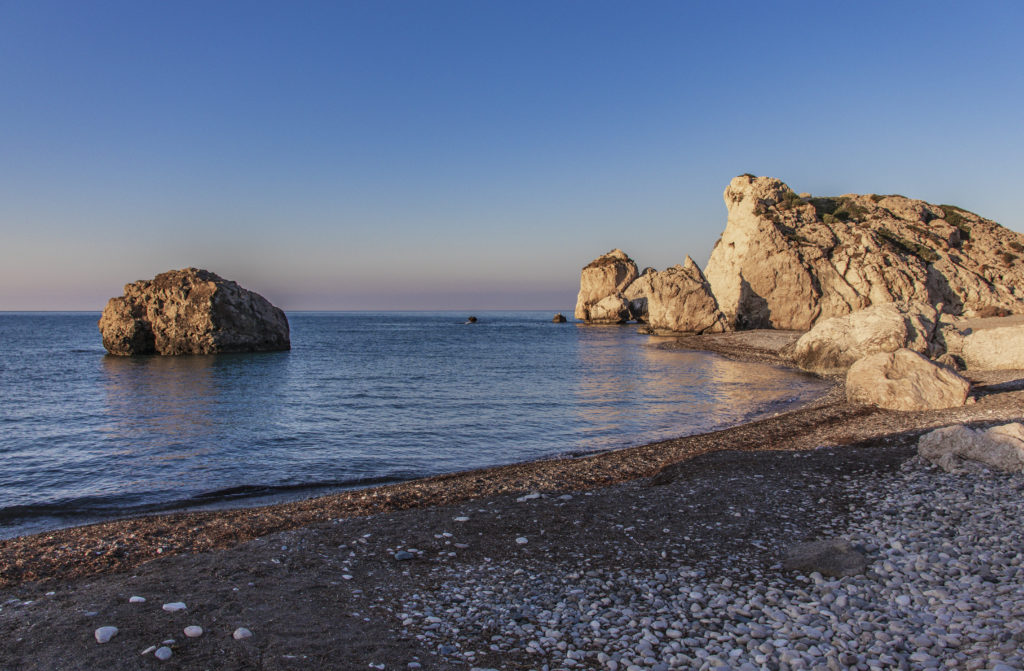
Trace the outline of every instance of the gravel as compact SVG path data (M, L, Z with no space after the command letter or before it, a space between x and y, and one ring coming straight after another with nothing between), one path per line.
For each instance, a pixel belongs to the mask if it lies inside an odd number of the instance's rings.
M396 614L406 633L443 654L471 665L486 656L490 665L498 658L502 669L606 669L616 671L654 669L1024 669L1024 475L995 473L979 467L960 475L947 474L914 458L886 477L838 479L836 486L858 491L864 502L845 517L847 524L836 535L867 553L869 564L864 574L834 579L746 561L738 554L729 565L664 561L658 566L587 569L587 556L536 571L514 560L459 567L440 577L437 589L411 595Z

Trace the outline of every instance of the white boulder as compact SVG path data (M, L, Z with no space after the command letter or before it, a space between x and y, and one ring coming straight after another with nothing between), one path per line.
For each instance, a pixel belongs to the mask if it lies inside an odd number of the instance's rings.
M965 404L970 388L970 383L954 372L930 361L920 354L908 349L899 349L893 352L875 354L859 360L850 367L846 379L846 395L850 402L872 405L891 410L914 411L959 407Z

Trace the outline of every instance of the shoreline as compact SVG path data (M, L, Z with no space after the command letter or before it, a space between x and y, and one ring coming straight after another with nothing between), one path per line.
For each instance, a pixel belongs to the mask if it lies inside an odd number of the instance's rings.
M990 409L986 401L1009 393L1022 399L1017 408L1024 408L1024 380L1016 388L1011 382L1021 379L1020 371L975 371L972 380L977 403L955 409L919 412L897 412L846 403L843 381L833 378L831 387L820 396L796 409L724 429L591 454L557 457L443 474L387 485L338 492L295 501L253 507L160 513L64 528L0 540L0 589L31 581L74 578L126 570L158 558L184 553L220 550L263 536L332 520L463 502L499 495L598 489L645 477L661 483L686 467L682 465L699 455L722 450L805 450L823 446L853 446L885 437L892 441L952 423L988 423L1024 419L1024 410L1015 410L1009 397ZM800 334L796 332L755 330L673 338L655 346L670 349L708 351L734 360L790 367L779 352ZM86 562L78 548L90 547Z
M780 571L784 550L801 541L844 534L865 516L882 515L894 504L870 500L887 487L895 491L921 432L957 422L980 426L1024 419L1024 371L973 372L975 403L953 410L902 413L848 404L838 380L826 394L801 408L727 429L587 456L512 464L264 507L134 518L0 541L0 637L10 644L0 655L0 668L56 669L72 658L83 668L136 669L154 662L139 653L165 639L180 638L183 625L200 624L210 633L171 645L184 668L250 669L358 668L501 669L627 668L632 654L604 633L587 643L598 650L573 649L577 635L544 618L571 611L567 598L579 590L642 610L649 607L629 596L639 575L641 592L673 586L689 594L780 580L786 594L803 589L805 578ZM685 339L665 346L703 349L734 358L779 356L757 331L741 337ZM691 623L696 633L737 622L711 611ZM122 630L109 644L96 645L92 630L112 624ZM186 601L187 613L168 615L159 603ZM249 641L231 641L231 632L242 625L255 633ZM938 473L936 483L955 483L957 477ZM132 595L147 597L146 605L128 604ZM1010 485L1020 476L993 477ZM570 638L550 638L544 631L557 631Z

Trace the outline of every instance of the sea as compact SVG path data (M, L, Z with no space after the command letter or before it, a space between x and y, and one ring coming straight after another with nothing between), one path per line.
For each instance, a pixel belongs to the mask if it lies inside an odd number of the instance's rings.
M825 386L817 379L775 366L734 362L711 353L665 349L666 340L639 334L634 326L597 326L552 322L552 311L474 312L477 322L470 324L466 312L289 312L292 348L285 352L169 357L118 357L105 354L97 327L99 312L0 313L0 538L115 518L183 509L250 506L476 468L546 458L585 455L723 428L775 413L817 397Z

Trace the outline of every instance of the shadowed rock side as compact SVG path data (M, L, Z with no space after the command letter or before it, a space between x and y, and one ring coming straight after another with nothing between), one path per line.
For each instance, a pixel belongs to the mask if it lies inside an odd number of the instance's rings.
M160 273L153 279L126 284L123 296L110 299L98 323L104 346L112 355L154 354L169 355L286 350L290 348L289 326L285 314L261 296L206 270L190 268Z
M582 269L580 289L574 314L576 318L592 323L622 323L630 319L629 301L623 296L623 292L638 276L637 264L620 249L616 249L599 257Z
M731 328L769 328L807 330L821 319L841 316L878 303L915 301L932 304L943 303L948 313L985 316L994 311L1016 312L1024 306L1024 266L1018 260L1024 253L1024 236L962 209L898 196L854 195L825 198L800 197L778 179L745 175L734 178L724 194L729 216L725 230L713 251L704 273Z

